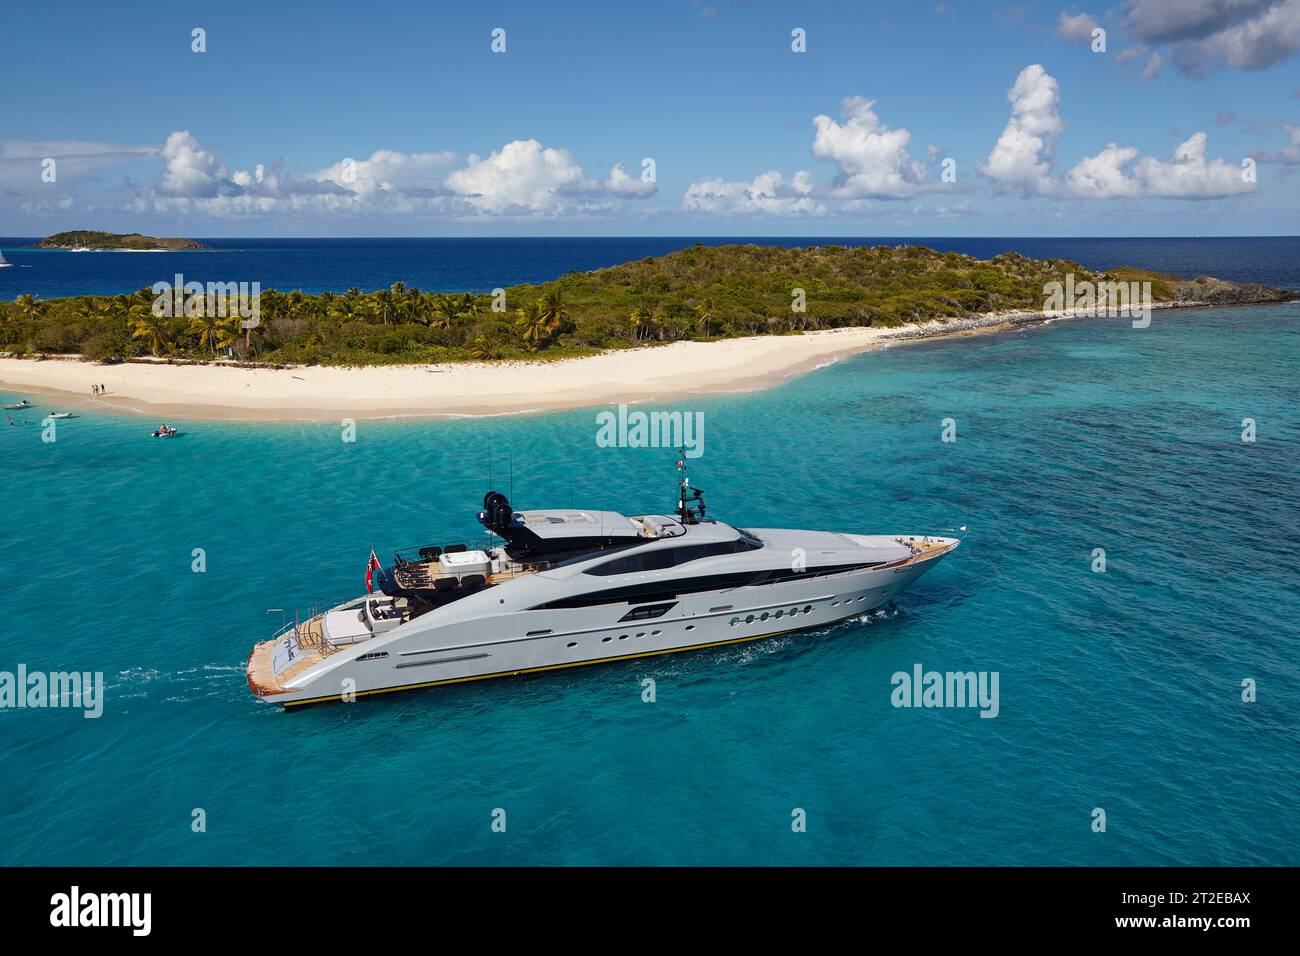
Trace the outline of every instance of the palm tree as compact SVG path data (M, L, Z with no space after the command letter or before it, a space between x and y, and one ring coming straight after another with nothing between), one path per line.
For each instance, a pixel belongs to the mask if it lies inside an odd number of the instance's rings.
M149 314L131 319L132 339L144 339L153 356L158 357L169 344L167 318L155 315L150 312Z
M74 301L73 313L76 318L82 320L91 320L96 314L96 305L95 300L91 297L80 297Z
M639 307L635 307L629 315L628 321L633 341L637 342L641 341L646 322L645 311Z
M215 310L205 310L205 314L190 318L188 329L189 333L198 335L200 347L206 342L209 346L212 353L215 357L217 342L222 336L223 320L217 316Z
M471 293L459 293L453 299L454 316L473 317L479 312L479 303L477 298Z
M569 313L564 304L561 291L558 287L552 287L545 292L540 303L540 313L553 333L560 330L569 318Z
M393 308L394 298L393 293L389 290L380 290L373 295L375 299L382 311L382 320L384 325L388 325L388 317Z
M648 324L652 333L655 335L658 340L662 341L667 329L667 318L665 309L661 303L656 303L652 308L648 320Z
M14 300L15 304L26 317L30 321L34 320L37 316L43 312L45 304L38 301L30 294L24 294L19 296Z
M242 328L237 316L218 321L217 326L216 347L223 350L230 349L237 345Z
M472 357L479 360L491 360L500 357L500 350L495 340L481 334L473 340L470 350Z
M707 338L709 334L709 326L714 317L714 307L712 298L706 298L696 306L696 316L701 332L702 337Z
M515 327L523 341L530 346L535 353L549 336L550 324L538 302L530 302L518 309Z

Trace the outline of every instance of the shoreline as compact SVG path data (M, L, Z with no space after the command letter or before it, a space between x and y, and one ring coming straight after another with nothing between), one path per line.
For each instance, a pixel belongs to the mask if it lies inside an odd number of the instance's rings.
M47 396L70 409L137 414L162 420L178 419L263 421L483 417L548 412L600 405L657 402L679 397L756 391L854 355L892 345L1005 331L1065 318L1091 318L1073 311L1048 316L1037 310L1015 310L900 328L854 327L792 335L759 336L703 342L685 341L551 361L510 361L352 367L320 366L254 368L212 363L178 364L149 360L107 365L83 361L78 357L0 358L0 391ZM1204 303L1159 303L1153 309L1206 307ZM90 395L91 384L107 385L106 396ZM32 414L50 411L33 405Z

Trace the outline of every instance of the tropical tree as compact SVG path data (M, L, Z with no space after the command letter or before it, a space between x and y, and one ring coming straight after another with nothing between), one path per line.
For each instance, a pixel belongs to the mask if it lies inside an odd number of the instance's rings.
M224 350L233 348L238 342L240 334L243 330L237 316L219 320L217 324L216 348Z
M484 335L479 335L472 342L470 348L471 355L474 359L487 361L499 358L501 354L501 350L494 339Z
M30 294L21 294L14 300L15 304L28 321L32 321L45 310L45 304L38 301L35 297Z
M632 338L634 342L640 342L646 332L646 315L645 310L640 307L635 307L631 312L628 319L629 329Z
M188 327L189 334L197 335L200 346L207 344L215 357L218 340L222 339L223 331L222 326L227 322L216 314L216 310L209 309L200 315L191 317ZM237 327L238 323L234 323Z
M133 339L143 340L153 355L157 358L170 344L168 321L166 317L154 315L151 311L144 315L131 319L130 324Z
M709 336L709 328L714 318L714 304L712 298L706 298L696 306L695 310L697 322L701 335L706 338Z
M515 328L524 342L535 353L549 337L550 324L539 302L530 302L517 309L516 314Z
M562 294L558 287L552 287L545 292L540 301L539 310L542 317L552 334L559 331L569 319L569 313L564 304Z

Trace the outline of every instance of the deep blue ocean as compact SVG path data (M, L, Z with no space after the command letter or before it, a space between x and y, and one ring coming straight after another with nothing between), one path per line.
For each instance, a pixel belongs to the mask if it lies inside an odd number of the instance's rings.
M151 440L152 420L89 412L59 424L55 443L41 442L42 399L26 425L0 426L0 571L5 583L0 669L104 671L108 687L102 718L67 710L0 710L0 864L1300 864L1300 659L1300 305L1156 313L1145 331L1121 319L1061 321L998 335L901 345L851 358L761 392L677 401L664 407L705 413L705 453L691 468L716 517L745 525L893 532L969 527L962 547L883 611L833 628L727 648L286 712L251 697L242 672L247 652L297 609L361 592L367 554L473 534L492 445L493 473L519 507L584 505L637 512L671 508L676 486L671 450L598 448L596 409L515 418L362 422L354 445L331 423L184 422L179 440ZM892 707L892 673L924 669L998 671L1001 713ZM1177 269L1178 243L1159 239L1165 259L1143 265L1300 285L1300 254L1247 267L1250 251ZM494 286L484 264L451 278L379 270L372 283L354 271L322 285ZM530 269L581 255L537 252ZM957 442L940 442L942 419L956 419ZM657 702L642 703L642 678L656 679ZM807 811L807 833L791 832L793 809ZM1099 246L1084 261L1131 257ZM507 832L492 832L493 809L507 811ZM1243 418L1256 421L1257 441L1241 441ZM1092 571L1093 549L1106 549L1106 573ZM194 548L206 551L206 573L191 571ZM1092 832L1094 808L1106 811L1107 832ZM207 832L191 832L194 809L206 812ZM147 257L63 254L84 261ZM284 269L310 288L304 264ZM607 240L590 240L588 265ZM1248 677L1259 698L1241 700Z
M698 242L712 245L745 242L787 246L915 244L987 258L1010 250L1035 258L1063 257L1097 270L1128 264L1188 276L1207 274L1234 281L1252 281L1290 287L1299 283L1300 237L1214 238L1116 238L1094 239L1030 238L816 238L690 237L407 239L200 239L215 250L158 254L96 252L82 253L24 248L36 238L0 237L0 250L15 267L0 270L0 301L26 293L45 299L68 295L128 293L183 274L187 281L260 282L263 289L342 292L351 287L374 291L399 281L424 290L486 292L496 287L546 281L571 271L585 271L679 250Z

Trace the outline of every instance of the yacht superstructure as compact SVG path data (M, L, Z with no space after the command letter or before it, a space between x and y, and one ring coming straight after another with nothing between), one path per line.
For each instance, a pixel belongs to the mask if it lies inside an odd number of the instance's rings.
M366 574L367 594L291 624L253 649L247 665L249 687L261 698L290 706L670 653L741 642L829 625L886 604L960 543L956 538L921 535L875 535L763 528L749 530L707 518L702 494L683 474L676 513L627 516L616 512L576 508L515 511L504 494L488 492L478 519L490 535L486 542L433 546L396 554L386 567L372 551Z

